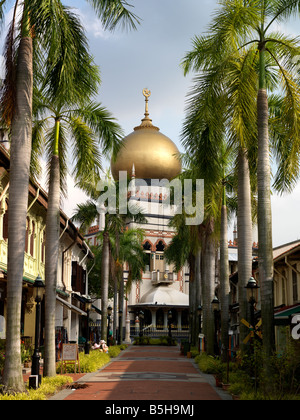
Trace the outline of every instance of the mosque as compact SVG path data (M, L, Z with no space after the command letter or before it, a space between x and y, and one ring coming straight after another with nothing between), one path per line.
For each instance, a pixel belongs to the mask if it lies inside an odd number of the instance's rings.
M139 224L133 219L128 221L128 228L142 228L146 234L143 245L147 258L147 263L142 276L142 282L134 283L126 299L124 319L128 327L130 320L131 333L136 334L135 327L138 331L139 313L143 312L143 326L144 332L150 335L167 335L169 321L171 318L173 334L183 334L188 331L189 309L189 274L187 265L177 274L174 270L172 265L168 265L164 257L164 252L175 234L174 229L169 226L169 222L174 214L174 205L170 204L168 187L162 186L160 180L170 181L182 172L178 149L172 140L160 132L159 128L154 126L149 116L149 98L151 94L150 90L144 89L143 94L145 98L145 114L139 126L135 127L133 132L124 138L122 146L115 160L111 162L111 171L114 179L118 180L121 172L126 172L131 180L130 198L136 202L147 221L147 224ZM87 236L91 243L100 227L93 227ZM124 281L126 282L128 275L127 267L124 267Z

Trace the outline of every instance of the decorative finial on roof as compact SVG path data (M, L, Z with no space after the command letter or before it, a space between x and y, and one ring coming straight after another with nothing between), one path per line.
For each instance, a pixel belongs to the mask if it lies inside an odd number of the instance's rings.
M151 91L146 88L144 89L143 90L143 94L145 97L145 118L148 119L149 115L149 107L148 109L149 98L151 95Z
M151 92L149 89L145 88L144 90L143 88L143 95L145 98L145 116L142 120L142 122L140 126L134 128L134 130L137 130L145 128L150 128L159 131L159 128L154 126L153 127L152 121L149 117L149 97L151 96Z

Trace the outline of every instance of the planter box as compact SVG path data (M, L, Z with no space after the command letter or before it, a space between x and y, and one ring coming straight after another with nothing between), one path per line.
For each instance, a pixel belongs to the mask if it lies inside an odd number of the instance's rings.
M230 386L230 384L226 384L222 383L222 387L225 391L229 391L228 390Z

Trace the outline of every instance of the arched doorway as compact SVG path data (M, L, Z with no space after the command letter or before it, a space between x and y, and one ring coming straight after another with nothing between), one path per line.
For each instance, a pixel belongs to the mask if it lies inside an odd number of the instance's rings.
M150 310L148 309L144 309L144 327L148 326L152 324L152 315Z
M161 308L157 310L156 315L156 329L159 330L163 330L164 328L164 312Z

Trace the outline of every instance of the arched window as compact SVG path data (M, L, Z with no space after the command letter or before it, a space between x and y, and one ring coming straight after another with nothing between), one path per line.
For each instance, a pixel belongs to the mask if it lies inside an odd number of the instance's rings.
M163 252L165 248L165 246L163 242L164 241L159 241L157 245L156 246L156 251L161 252Z
M146 251L151 251L151 245L149 241L146 241L143 246L143 249Z
M5 212L3 216L3 239L6 240L8 239L8 204L6 199Z
M30 225L30 221L29 217L27 217L26 228L25 246L25 252L28 253L29 249L29 233Z
M46 234L45 236L45 231L43 231L42 236L42 243L41 248L42 246L41 255L41 259L44 264L45 262L45 243L46 237L45 239Z
M32 222L32 232L30 240L30 255L33 256L34 256L34 247L35 231L35 224L36 223Z

